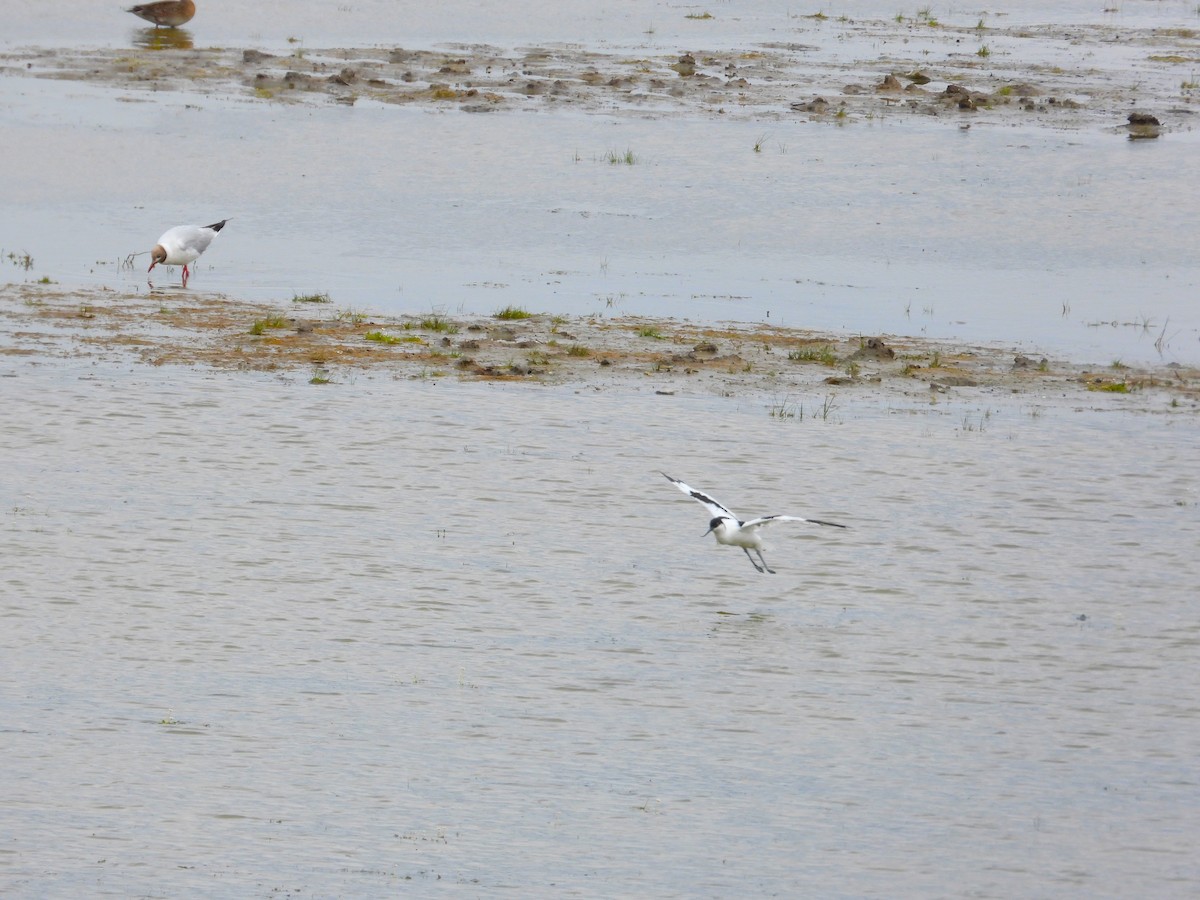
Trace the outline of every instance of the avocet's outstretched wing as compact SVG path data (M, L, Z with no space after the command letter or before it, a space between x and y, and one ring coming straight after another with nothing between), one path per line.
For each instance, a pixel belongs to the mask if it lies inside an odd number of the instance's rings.
M750 530L760 528L776 522L805 522L818 525L831 527L846 528L847 526L838 523L822 520L782 515L776 515L757 518L741 524L741 530Z
M663 475L680 490L705 506L713 518L728 518L737 523L737 516L731 511L709 495L694 489L685 483L668 475L664 471Z

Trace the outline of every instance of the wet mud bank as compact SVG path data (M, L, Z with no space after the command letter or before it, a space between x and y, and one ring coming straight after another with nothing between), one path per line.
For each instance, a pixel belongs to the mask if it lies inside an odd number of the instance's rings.
M943 22L926 13L884 21L815 15L798 17L793 40L759 42L738 49L698 47L668 51L660 47L609 49L566 44L521 47L453 43L432 48L297 46L293 52L197 47L187 29L147 30L133 48L95 50L23 48L0 55L0 70L6 74L83 81L136 92L134 100L161 91L201 93L276 103L423 105L474 112L574 109L586 112L654 117L682 112L760 120L798 119L838 123L908 115L945 118L963 127L975 122L1038 124L1067 129L1101 127L1140 138L1192 128L1200 94L1192 73L1200 59L1200 31L1187 28L1129 28L1106 24L1005 26L1003 16L982 16L968 24ZM1160 129L1131 128L1130 112L1158 120Z
M930 399L970 392L1017 395L1095 406L1168 412L1200 412L1200 369L1171 364L1156 368L1103 365L1027 356L1018 350L894 335L851 335L738 323L707 323L633 316L562 316L509 307L489 316L385 315L338 307L319 295L271 306L211 295L167 291L147 296L13 284L0 288L0 358L11 377L23 363L41 364L68 357L278 373L320 384L344 382L360 376L478 381L486 380L650 389L663 393L801 392L806 390L866 392L882 403L890 397Z

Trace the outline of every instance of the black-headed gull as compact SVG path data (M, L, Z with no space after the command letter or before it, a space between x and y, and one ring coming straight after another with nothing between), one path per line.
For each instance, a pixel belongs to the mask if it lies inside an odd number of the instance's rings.
M782 515L766 516L742 522L727 508L710 496L692 488L682 481L661 473L680 490L705 506L713 516L708 533L712 532L719 544L741 547L757 570L761 573L775 573L767 565L762 554L764 544L759 532L764 527L776 522L805 522L825 526L843 528L847 526L827 521ZM761 566L749 552L753 549L758 555Z
M216 235L225 226L227 219L208 226L185 225L171 228L162 235L151 252L153 258L148 271L152 271L157 264L182 265L183 284L185 287L190 275L188 265L204 253Z
M161 26L177 27L186 23L192 19L196 9L193 0L158 0L154 2L132 6L127 11L149 22L153 23L156 27Z

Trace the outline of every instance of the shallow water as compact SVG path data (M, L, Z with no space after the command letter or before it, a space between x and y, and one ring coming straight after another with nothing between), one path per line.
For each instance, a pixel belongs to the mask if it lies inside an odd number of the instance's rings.
M366 378L320 389L299 378L12 359L3 368L5 486L0 534L2 786L0 884L12 896L378 894L413 882L554 895L979 895L1193 896L1199 887L1196 706L1197 428L1195 416L1121 412L1122 398L1104 398L1105 412L1008 395L881 406L843 394L829 419L813 416L822 396L797 396L804 419L768 415L778 398L609 390ZM845 521L850 530L776 528L766 555L779 574L760 577L738 552L701 537L706 515L660 477L663 468L747 513L788 512Z
M573 0L548 3L537 0L496 5L460 0L418 6L400 5L384 0L364 0L339 4L269 0L235 4L214 0L197 0L198 13L184 29L204 45L287 47L289 40L312 43L431 45L452 41L523 43L553 41L631 45L733 46L746 40L795 36L812 30L816 23L806 17L820 11L833 18L889 20L898 14L914 18L925 7L942 23L974 25L977 21L1013 25L1052 23L1068 25L1101 21L1121 27L1171 26L1198 18L1191 0L1135 0L1106 8L1086 0L1011 0L986 12L975 6L891 3L884 0L821 3L805 9L785 0L723 0L710 6L687 6L661 0L634 0L602 5ZM141 31L140 21L112 6L80 0L64 0L48 6L2 0L0 10L6 22L0 45L121 45ZM694 21L686 16L710 12L714 19Z
M17 79L0 112L0 147L14 164L0 173L0 248L33 256L29 272L0 259L12 280L47 278L64 285L146 290L144 255L130 271L118 265L127 254L146 251L166 223L233 219L198 267L191 288L286 304L292 295L326 291L340 304L382 312L491 312L506 305L567 314L635 314L769 323L865 334L907 334L1014 345L1026 352L1105 363L1200 361L1200 281L1189 205L1169 198L1200 195L1193 134L1177 134L1148 146L1115 137L1013 128L949 130L942 124L884 119L843 128L800 122L729 122L683 117L666 120L588 115L474 115L385 108L296 108L182 94L147 104L99 87ZM639 158L634 166L608 164L603 156L630 148ZM177 285L177 270L166 270L155 286ZM766 153L750 149L765 135Z

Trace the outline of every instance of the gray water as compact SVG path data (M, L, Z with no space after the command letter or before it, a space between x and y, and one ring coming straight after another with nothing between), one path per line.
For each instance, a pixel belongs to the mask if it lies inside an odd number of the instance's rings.
M1200 887L1196 704L1198 540L1195 416L1137 412L1115 396L1094 410L1024 395L881 404L843 394L829 417L772 418L772 397L445 382L364 378L321 388L295 377L9 360L3 370L0 680L0 890L11 896L363 896L438 889L473 896L1194 896ZM844 521L847 532L778 525L765 555L779 574L759 576L739 552L702 537L707 514L661 478L659 469L686 479L746 515L783 512ZM822 396L792 398L811 412Z

